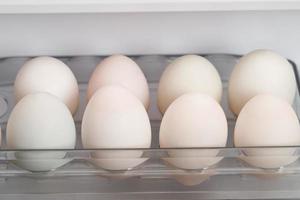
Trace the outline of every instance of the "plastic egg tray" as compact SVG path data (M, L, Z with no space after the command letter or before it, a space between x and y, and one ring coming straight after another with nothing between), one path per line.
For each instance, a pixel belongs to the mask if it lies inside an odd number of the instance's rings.
M158 84L161 74L167 65L174 59L181 55L140 55L138 56L131 56L138 64L144 72L149 84L150 89L151 103L149 111L149 116L151 120L152 130L152 145L151 149L143 149L144 153L142 157L147 161L135 168L127 171L125 175L133 175L145 176L158 174L162 175L175 174L183 174L188 173L183 170L170 167L163 162L163 157L168 157L167 149L159 149L158 135L161 117L156 105L156 95ZM89 162L90 154L101 150L86 150L82 149L80 132L82 116L86 105L86 92L87 84L91 74L96 66L105 56L78 56L74 57L58 57L69 66L75 75L79 84L80 92L80 106L74 118L76 123L77 133L77 142L75 150L52 150L55 151L62 151L67 152L66 157L62 160L67 164L55 170L51 173L64 174L65 170L75 169L72 174L83 174L81 173L112 175L109 171L98 168L91 167ZM241 167L246 165L237 158L244 153L243 149L239 148L233 148L232 136L235 123L235 117L228 107L227 94L228 79L233 68L240 56L236 55L216 54L203 55L216 67L221 77L223 84L223 94L221 104L226 114L229 128L228 136L227 148L218 148L219 152L218 156L223 157L223 160L215 166L201 171L201 173L210 174L245 173L245 168ZM18 70L30 57L14 57L10 58L2 58L0 61L0 119L2 130L2 149L0 152L0 159L8 166L7 169L19 169L18 173L23 174L27 174L31 172L19 168L14 164L18 152L22 152L21 150L15 151L6 149L5 138L5 129L7 120L14 105L13 86L14 80ZM299 118L300 108L299 93L298 90L293 106ZM251 168L247 168L246 173L265 173L265 169ZM297 68L293 62L291 62L294 68L297 84L299 90L299 80ZM75 168L78 161L85 163L83 167ZM213 151L215 148L205 149L193 149L200 152L204 150ZM44 151L51 151L49 150L26 150L35 152ZM285 173L289 173L289 167L284 167ZM276 147L279 148L293 148L297 149L299 147ZM132 149L124 149L121 151L132 151ZM298 169L300 173L300 163ZM119 173L114 172L114 176ZM119 175L124 175L121 171ZM182 152L187 149L181 149ZM6 172L1 175L7 175ZM278 172L279 168L274 171ZM296 155L300 151L296 151Z

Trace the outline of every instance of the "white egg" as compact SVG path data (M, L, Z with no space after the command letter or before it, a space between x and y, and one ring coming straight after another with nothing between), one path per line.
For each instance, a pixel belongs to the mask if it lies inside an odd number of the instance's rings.
M121 55L113 55L103 60L98 64L91 77L89 81L87 93L87 98L90 99L95 92L100 88L107 85L114 85L121 86L127 89L141 101L144 105L146 109L148 109L150 101L148 84L146 79L143 73L140 68L133 60L128 57Z
M85 110L82 122L82 140L84 148L145 148L149 148L151 144L151 128L149 118L145 109L141 101L137 98L128 90L119 86L105 86L98 90L91 98ZM111 170L122 170L132 168L146 160L144 158L140 158L143 152L137 150L125 151L101 150L103 151L98 151L92 155L94 159L94 163L103 168Z
M219 75L217 71L213 65L209 61L203 57L195 55L186 55L176 59L169 65L167 67L163 73L160 80L158 90L158 106L161 113L164 113L170 104L177 98L182 95L186 93L195 92L203 93L209 95L219 102L220 102L222 94L222 83Z
M300 145L300 128L298 119L293 109L288 102L280 98L274 96L261 94L254 97L246 103L246 104L242 109L237 119L234 131L234 143L236 147L249 147L254 146L258 147L273 146L289 146ZM290 149L282 149L271 148L265 149L251 149L245 150L246 156L241 158L253 166L264 168L278 168L289 164L295 161L298 157L293 155L294 150Z
M225 147L227 140L227 121L224 113L220 105L211 97L207 95L195 93L189 93L177 98L168 108L164 115L161 123L159 136L160 148L177 148L206 147ZM219 151L211 149L207 150L196 149L190 150L168 150L169 155L170 157L164 160L177 167L185 169L195 169L206 168L218 162L223 158L219 157L216 157Z
M46 93L36 93L27 95L19 101L13 109L9 117L7 125L7 145L9 149L75 149L76 133L75 126L72 115L66 105L60 101L57 97ZM17 162L20 166L33 171L46 171L51 170L65 164L68 160L64 158L65 152L20 152L16 154Z
M249 100L253 97L259 94L271 94L282 98L286 100L292 105L296 90L296 82L293 69L290 63L286 59L274 52L269 50L255 50L242 57L236 65L233 70L231 74L228 89L229 101L230 107L233 112L238 115L240 111L245 104Z
M186 186L193 186L198 185L208 180L209 180L212 175L208 174L204 174L190 173L192 174L184 175L175 175L174 177L176 181Z
M76 79L74 75L67 65L66 65L61 61L55 58L51 57L38 57L32 59L28 61L22 66L17 75L14 86L14 91L17 102L21 99L28 94L39 92L44 92L49 93L57 97L67 105L73 115L76 111L79 103L79 92L78 85Z

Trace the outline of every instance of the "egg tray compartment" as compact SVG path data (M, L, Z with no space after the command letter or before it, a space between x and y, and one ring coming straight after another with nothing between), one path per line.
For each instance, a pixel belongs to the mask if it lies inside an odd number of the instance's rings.
M217 69L221 77L223 85L223 92L221 104L225 112L228 122L228 140L226 148L192 149L198 151L200 155L202 151L219 151L218 156L223 157L222 161L214 166L204 169L193 171L178 169L168 165L161 159L168 157L167 149L159 149L159 143L158 138L161 115L158 110L156 104L156 94L159 80L162 73L166 66L173 60L180 55L152 55L130 56L138 63L145 75L149 84L151 101L149 113L152 129L152 144L151 149L142 149L143 153L142 159L148 160L147 161L133 169L126 171L109 171L96 167L90 163L90 153L97 152L104 150L82 150L81 137L80 133L82 116L86 105L86 94L87 84L91 74L96 66L105 56L87 56L65 57L57 57L68 65L75 75L78 81L80 90L80 106L74 117L77 131L77 142L75 150L19 150L15 151L6 149L5 138L5 130L8 117L15 103L13 93L13 84L16 74L23 63L30 59L29 57L20 57L4 58L0 59L0 119L2 130L2 149L0 152L0 160L2 168L0 166L0 177L13 176L61 176L90 175L119 176L141 176L145 177L150 176L167 177L174 174L181 175L187 175L193 173L210 174L259 174L278 173L283 174L300 173L300 162L297 161L291 165L278 169L268 170L251 167L239 160L238 157L244 154L246 148L233 148L233 143L232 136L235 123L235 117L228 107L227 96L227 90L230 73L240 57L239 55L217 54L204 55ZM16 154L24 152L40 153L51 152L66 152L66 156L59 161L67 164L57 169L53 169L51 172L35 173L31 172L18 167L14 164L16 160ZM299 76L297 67L291 60L290 62L294 68L298 89L293 106L299 119L300 108L299 93ZM300 147L292 147L295 151L294 155L298 157ZM276 147L280 149L291 149L291 147ZM121 151L134 151L131 149L124 149ZM180 149L180 151L186 151L189 149Z

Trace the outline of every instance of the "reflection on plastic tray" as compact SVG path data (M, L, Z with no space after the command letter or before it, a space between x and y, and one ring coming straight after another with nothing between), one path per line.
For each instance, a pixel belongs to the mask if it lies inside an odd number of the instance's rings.
M181 149L122 149L88 150L39 150L1 151L0 156L0 163L2 167L0 170L0 177L28 175L33 176L70 176L93 175L118 176L135 176L148 177L146 176L164 177L172 175L187 175L191 174L214 175L247 174L289 174L300 173L300 163L298 159L300 156L300 147L260 147L254 148L217 148L201 149L197 148ZM276 167L264 168L260 167L258 163L274 165ZM209 166L205 166L212 160L217 160L216 164ZM179 156L170 156L170 152L180 152ZM116 170L111 166L124 167L122 170ZM137 152L143 153L141 157L135 157ZM39 173L32 173L32 171L39 171ZM206 156L213 154L217 156ZM192 162L194 167L190 168ZM126 166L134 166L131 168Z

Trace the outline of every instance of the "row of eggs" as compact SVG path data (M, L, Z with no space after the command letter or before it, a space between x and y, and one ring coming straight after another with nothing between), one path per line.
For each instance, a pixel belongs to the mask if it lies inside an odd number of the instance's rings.
M269 50L256 50L242 57L233 70L229 83L229 99L231 110L238 115L234 136L235 146L265 146L300 145L300 129L298 119L290 104L294 98L296 90L296 83L292 67L286 59ZM17 75L14 88L17 104L10 115L7 126L7 143L9 148L18 149L71 149L75 147L76 137L75 125L72 116L76 112L79 102L79 95L77 81L71 71L63 62L51 57L39 57L26 62ZM165 148L190 147L226 147L227 135L227 123L225 115L219 103L222 95L222 82L216 69L210 62L201 56L193 55L186 55L176 59L165 69L160 80L158 91L158 106L163 116L160 131L160 147ZM87 96L88 103L82 121L82 141L84 148L149 148L151 144L151 129L147 111L149 104L149 90L145 76L136 63L128 57L120 55L115 55L104 59L96 68L91 77L88 85ZM189 169L203 168L214 164L221 159L213 157L219 152L203 153L214 158L209 159L193 159L195 152L187 151L182 155L177 150L169 151L170 156L184 158L168 160L177 167ZM273 168L293 162L289 159L272 159L266 162L262 160L248 160L248 162L259 167ZM102 167L109 169L120 169L133 167L140 162L133 161L122 165L119 160L107 160L96 163ZM118 151L93 155L97 158L130 157L141 157L141 151L125 152Z

